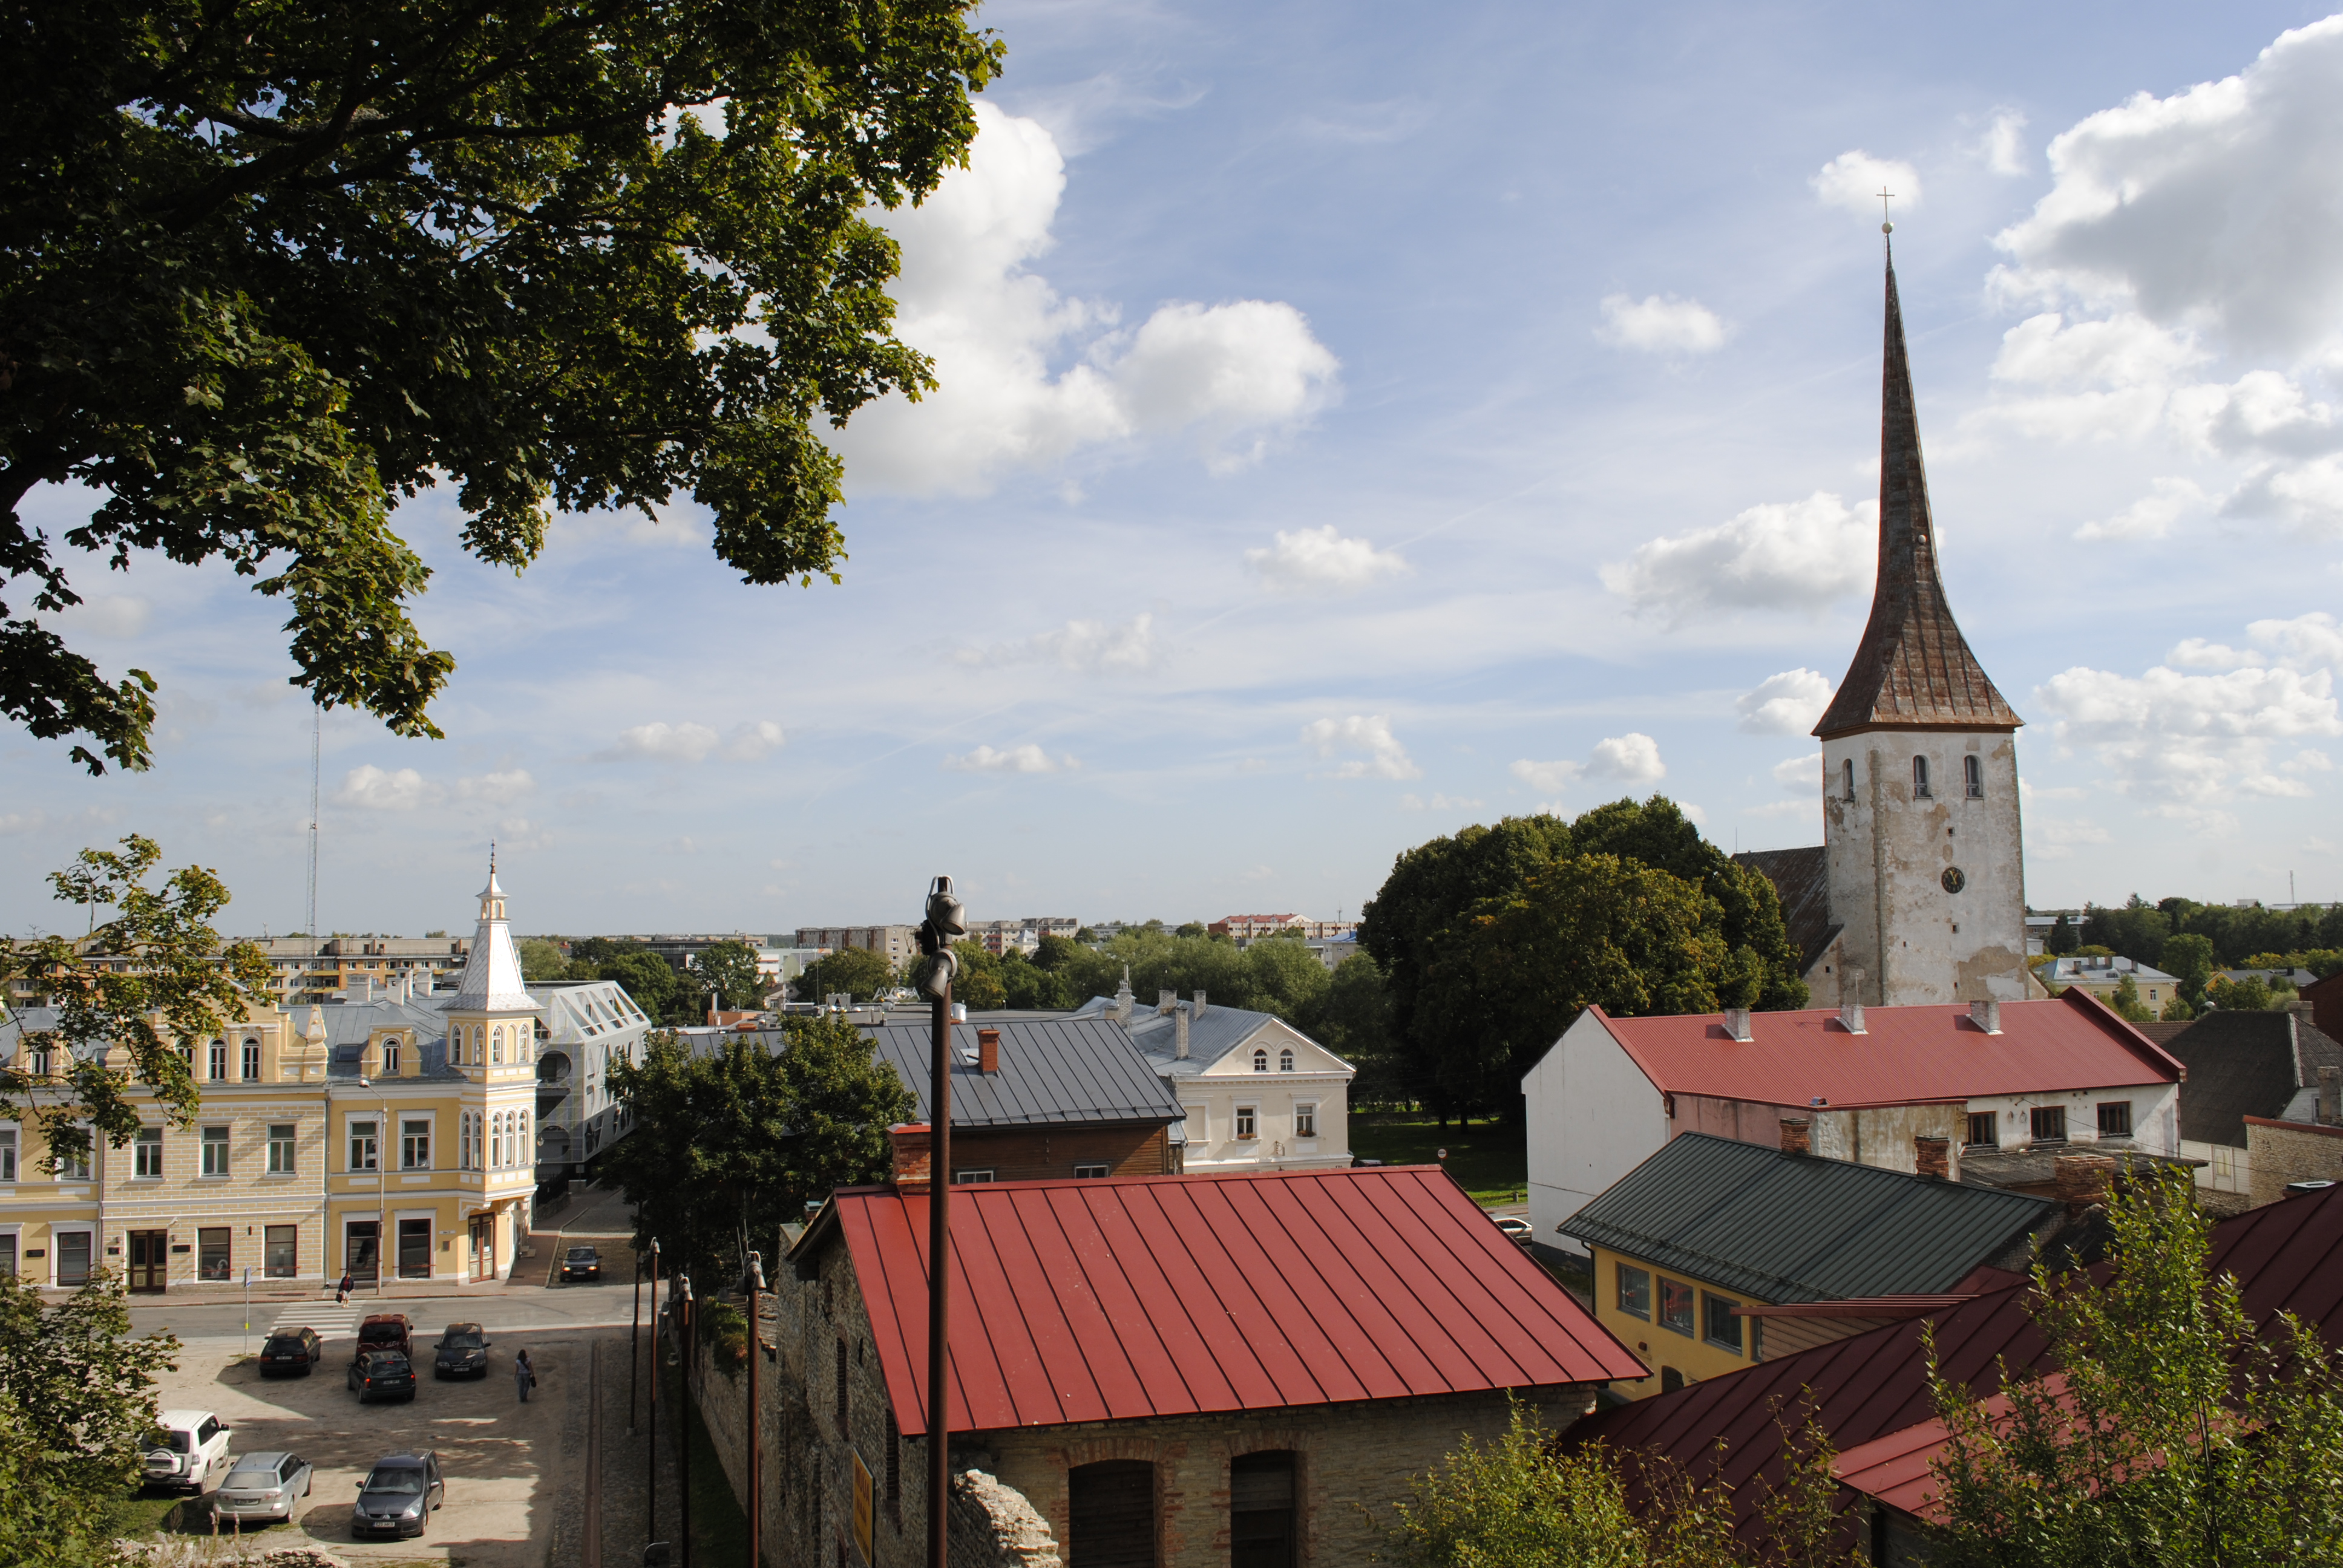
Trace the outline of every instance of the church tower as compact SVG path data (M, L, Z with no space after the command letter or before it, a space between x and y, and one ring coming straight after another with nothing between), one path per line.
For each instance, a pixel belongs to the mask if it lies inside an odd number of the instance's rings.
M488 883L480 894L478 922L456 996L447 1006L447 1062L475 1082L511 1091L534 1091L535 1023L543 1008L528 995L507 917L505 895L498 882L492 854ZM514 1099L514 1108L524 1108L524 1096ZM502 1109L504 1096L492 1096Z
M1870 618L1853 661L1815 733L1823 746L1827 896L1839 995L1818 975L1815 1000L1889 1005L2021 999L2026 994L2023 876L2015 731L2023 723L1986 675L1954 621L1939 571L1891 247L1886 268L1877 578Z

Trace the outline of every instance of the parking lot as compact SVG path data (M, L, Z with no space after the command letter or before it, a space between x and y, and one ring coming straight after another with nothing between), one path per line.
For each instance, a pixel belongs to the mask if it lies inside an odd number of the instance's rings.
M478 1568L539 1568L545 1562L572 1560L581 1511L589 1352L595 1331L491 1333L490 1369L486 1378L442 1382L432 1377L430 1350L445 1323L417 1318L417 1392L413 1402L360 1405L345 1382L354 1341L348 1333L328 1334L323 1362L307 1377L265 1379L217 1342L190 1342L179 1371L166 1376L158 1392L164 1408L211 1409L231 1426L234 1453L289 1449L317 1467L312 1490L295 1523L255 1533L262 1537L308 1538L353 1561L459 1562ZM352 1542L348 1526L358 1483L377 1458L420 1448L437 1452L447 1477L447 1500L418 1540ZM518 1403L511 1371L513 1352L527 1347L540 1384L527 1405ZM624 1367L624 1332L616 1334L613 1367Z

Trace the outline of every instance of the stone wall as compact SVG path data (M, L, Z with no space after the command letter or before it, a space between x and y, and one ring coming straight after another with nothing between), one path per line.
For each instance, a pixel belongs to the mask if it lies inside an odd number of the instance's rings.
M997 1181L1073 1178L1076 1164L1103 1163L1113 1175L1157 1175L1168 1171L1165 1129L1161 1125L1114 1128L1061 1127L1041 1124L997 1131L953 1129L951 1160L954 1170L991 1169Z
M2249 1116L2245 1117L2253 1203L2258 1205L2283 1200L2288 1183L2308 1180L2343 1180L2343 1128L2278 1121Z

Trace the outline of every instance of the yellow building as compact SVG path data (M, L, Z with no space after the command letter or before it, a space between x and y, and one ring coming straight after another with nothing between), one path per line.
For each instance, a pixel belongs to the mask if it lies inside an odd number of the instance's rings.
M467 1283L507 1274L527 1228L537 1181L539 1004L526 990L493 865L460 984L453 998L394 994L321 1006L253 1007L243 1026L180 1047L197 1077L202 1106L191 1127L168 1126L151 1095L134 1088L131 1099L148 1111L137 1137L117 1149L100 1140L86 1158L49 1175L38 1168L45 1151L36 1122L0 1127L0 1266L60 1288L84 1283L94 1264L121 1271L135 1292L264 1282L333 1282L346 1271L365 1283L378 1276ZM27 1010L0 1025L0 1051L39 1078L63 1067L25 1050L25 1035L47 1020ZM63 1094L35 1088L35 1100Z

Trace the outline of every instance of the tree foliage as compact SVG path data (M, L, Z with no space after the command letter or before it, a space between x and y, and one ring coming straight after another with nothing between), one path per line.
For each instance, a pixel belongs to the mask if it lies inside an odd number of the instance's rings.
M733 1283L744 1271L748 1250L769 1251L782 1221L802 1220L807 1201L823 1199L835 1188L881 1179L890 1165L887 1128L911 1114L915 1098L851 1023L833 1016L784 1020L785 1048L774 1052L736 1038L711 1056L694 1058L670 1033L653 1033L639 1065L612 1060L610 1091L632 1110L634 1128L605 1158L634 1210L638 1251L659 1241L667 1267L696 1272L702 1288Z
M899 982L892 965L883 954L868 949L841 948L807 965L790 989L798 1000L818 1002L830 994L849 994L857 1003L874 1000Z
M48 1147L41 1168L54 1172L61 1154L87 1152L95 1132L118 1149L136 1136L142 1117L125 1095L134 1081L148 1090L173 1125L190 1125L200 1101L194 1073L179 1050L243 1020L252 999L265 996L269 978L266 960L251 942L223 945L209 921L231 899L216 872L193 866L173 872L156 889L146 884L162 859L157 843L133 833L116 850L83 849L70 867L49 875L55 900L87 910L90 927L85 938L45 937L0 948L0 968L22 977L56 1010L54 1026L24 1031L25 1063L45 1052L52 1076L36 1080L27 1067L0 1062L0 1114L39 1122ZM123 1051L125 1065L108 1065L109 1048Z
M541 938L523 938L515 942L524 978L528 981L554 981L570 978L570 961L555 943Z
M712 944L694 957L694 978L700 988L713 988L719 994L719 1005L728 1009L753 1009L760 1006L768 989L759 970L756 950L745 941L734 940Z
M2343 1561L2343 1370L2316 1332L2287 1314L2255 1331L2233 1277L2208 1278L2209 1224L2195 1205L2187 1171L2144 1177L2109 1201L2110 1268L2103 1280L2087 1272L2056 1278L2036 1269L2037 1318L2056 1373L2012 1377L2002 1385L2007 1411L1999 1413L1930 1367L1932 1393L1950 1442L1936 1470L1947 1523L1929 1554L1938 1568L2215 1568L2248 1564L2301 1568Z
M14 1275L0 1274L0 1562L79 1566L108 1558L102 1538L114 1503L138 1483L140 1442L156 1419L156 1376L176 1366L179 1342L166 1332L134 1338L119 1279L97 1269L87 1284L59 1303L45 1306L37 1288Z
M2080 940L2177 975L2176 963L2188 961L2166 951L2172 942L2199 938L2211 949L2211 968L2258 967L2247 961L2257 956L2275 957L2288 967L2302 967L2322 975L2343 968L2343 904L2307 904L2285 910L2258 905L2208 904L2180 897L2166 898L2152 905L2135 893L2121 906L2087 908Z
M550 508L654 509L685 491L713 510L716 553L755 584L837 576L840 465L814 432L887 392L931 387L929 361L892 336L896 246L869 214L923 197L973 140L971 95L998 69L1001 46L970 27L970 0L873 0L848 8L754 0L575 6L367 0L326 8L151 3L20 6L14 12L0 127L0 576L34 578L33 612L48 617L79 601L63 562L16 510L34 485L80 483L101 499L62 542L118 568L141 551L191 564L219 558L287 606L296 681L323 706L357 705L405 735L437 735L427 709L454 669L408 618L429 571L388 524L392 506L444 477L457 487L465 548L486 563L519 569L540 551ZM84 737L119 767L147 766L155 681L139 670L113 684L37 620L0 610L0 713L42 738ZM79 742L72 755L95 773L106 762Z
M702 1022L699 994L662 956L638 946L618 951L594 963L592 978L618 982L644 1011L654 1020L671 1026Z

